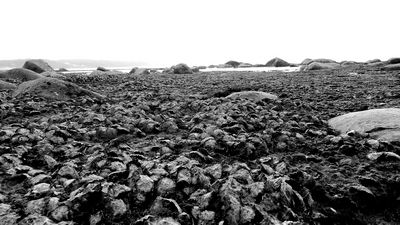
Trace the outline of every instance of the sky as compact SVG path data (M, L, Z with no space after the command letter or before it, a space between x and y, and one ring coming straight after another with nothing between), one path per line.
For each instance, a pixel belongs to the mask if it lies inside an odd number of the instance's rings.
M219 0L61 0L0 0L0 59L19 59L30 58L53 59L91 59L137 61L146 61L153 65L171 65L186 62L189 66L218 64L233 60L255 64L264 64L275 56L292 63L299 63L306 58L329 58L337 61L352 60L361 62L377 58L384 60L394 57L400 57L400 31L398 23L400 19L400 1L396 0L263 0L231 1Z

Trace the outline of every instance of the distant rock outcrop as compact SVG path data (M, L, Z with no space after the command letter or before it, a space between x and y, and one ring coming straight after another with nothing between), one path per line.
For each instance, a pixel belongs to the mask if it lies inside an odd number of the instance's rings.
M60 68L59 67L58 72L68 72L68 70L64 68Z
M232 65L228 64L220 64L215 67L219 68L234 68Z
M313 59L308 61L304 64L302 62L302 66L303 65L308 65L314 62L323 63L337 63L336 61L329 59L321 58L317 58L319 59Z
M27 93L47 98L49 99L64 100L68 99L74 96L80 96L85 95L91 97L98 98L102 99L104 96L89 90L82 88L75 84L58 79L45 77L42 78L21 83L13 93L13 97L16 97L25 93Z
M242 63L240 64L239 64L238 68L246 68L253 67L253 65L249 63Z
M232 60L227 62L224 64L230 65L234 68L236 68L242 63L235 61Z
M267 62L266 65L268 67L286 67L290 66L290 63L287 62L281 59L276 57L277 58L274 58Z
M16 89L17 86L14 84L0 80L0 90L12 90Z
M170 68L173 69L174 74L193 74L193 72L186 64L182 63L176 65Z
M33 80L44 77L42 75L27 69L23 68L15 68L13 69L8 70L1 72L0 73L0 78L21 79L20 80L28 81L26 80Z
M135 72L138 68L139 67L134 67L130 70L129 74L134 74Z
M308 65L312 60L313 59L307 58L303 60L300 65Z
M374 59L366 61L366 64L377 63L377 62L381 62L381 60L379 59Z
M107 71L111 71L110 70L103 67L97 67L97 70L105 72Z
M38 59L33 59L35 60L30 60L26 61L24 65L23 64L23 68L33 71L40 74L40 73L45 72L55 72L53 68L46 62L44 60Z

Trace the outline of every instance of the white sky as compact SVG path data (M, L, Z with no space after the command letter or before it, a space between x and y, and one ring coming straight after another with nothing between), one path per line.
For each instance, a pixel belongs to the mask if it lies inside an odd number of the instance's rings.
M0 59L32 58L55 59L100 59L137 61L147 61L155 64L170 65L182 62L192 65L204 65L224 63L229 60L234 60L251 63L265 63L272 58L278 57L293 63L298 63L307 58L330 58L338 61L347 60L364 61L375 58L386 60L391 57L400 57L400 31L399 27L400 17L400 0L394 0L257 0L238 1L212 0L62 0L0 0Z

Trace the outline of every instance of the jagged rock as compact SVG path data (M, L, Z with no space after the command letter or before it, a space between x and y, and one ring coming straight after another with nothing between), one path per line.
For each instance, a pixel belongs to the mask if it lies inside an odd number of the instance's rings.
M19 79L25 81L33 80L41 78L43 78L43 76L37 73L27 69L21 68L14 68L16 69L12 69L5 71L0 72L0 78L4 78Z
M53 68L46 62L44 60L38 59L34 59L36 60L30 60L26 61L24 65L23 64L23 68L28 69L35 72L41 74L39 73L48 72L55 72Z
M277 58L274 58L267 62L266 65L268 67L286 67L291 65L287 62L281 59L276 57Z
M277 96L266 92L254 91L244 91L240 92L235 92L225 97L228 98L232 99L241 98L246 98L252 100L258 101L260 100L267 99L274 100L278 98Z
M206 175L207 174L211 176L215 179L220 179L222 175L222 168L221 164L217 164L210 166L206 168L205 169L204 171Z
M85 95L91 97L102 99L104 98L104 96L89 90L82 88L77 85L73 83L68 82L53 78L42 77L42 78L34 80L21 83L18 87L13 93L13 97L16 97L22 94L27 93L40 96L51 99L56 99L63 100L71 98L74 95L78 96Z
M144 193L148 193L153 190L154 186L154 181L149 177L145 175L140 175L139 181L138 179L136 186L137 184L137 190Z
M116 199L110 202L110 206L112 211L113 216L115 217L119 217L125 215L127 211L128 210L126 205L123 200L119 199Z
M351 130L353 130L359 133L367 133L373 138L378 140L395 141L395 140L400 141L400 109L394 108L384 108L382 109L375 109L369 110L350 113L340 116L333 118L328 121L330 126L344 134Z
M50 191L50 184L46 183L40 183L38 184L34 186L33 185L32 192L33 194L37 194L39 195L47 193Z
M211 225L215 224L215 213L214 211L210 211L206 210L202 212L201 212L199 216L199 224L206 225Z
M10 83L0 80L0 91L3 90L13 90L17 88L18 87L14 84Z

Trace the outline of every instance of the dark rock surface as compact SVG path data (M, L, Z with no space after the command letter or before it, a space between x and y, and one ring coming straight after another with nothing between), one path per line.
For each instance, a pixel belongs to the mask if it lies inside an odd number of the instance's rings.
M12 69L0 72L0 78L7 78L21 80L25 81L28 80L32 80L40 78L44 77L43 76L37 73L27 69L21 68L15 68L13 69Z
M10 91L0 91L0 222L8 224L281 224L400 224L400 218L400 147L399 142L381 141L353 131L342 134L332 128L328 122L331 118L348 113L371 109L399 107L400 78L396 71L387 71L372 67L347 67L338 69L287 73L279 72L220 72L189 74L151 74L144 76L133 76L129 74L94 76L69 74L66 78L80 87L96 91L108 98L100 99L85 95L79 95L63 100L52 100L35 95L27 94L12 97ZM275 94L280 97L274 101L224 98L230 94L242 91L261 91Z
M290 63L287 62L281 59L276 57L277 58L274 58L267 62L266 65L268 67L285 67L290 66Z
M55 72L54 70L48 63L41 59L35 59L33 60L29 60L25 62L22 68L24 68L35 72L41 74L39 73L46 72Z

